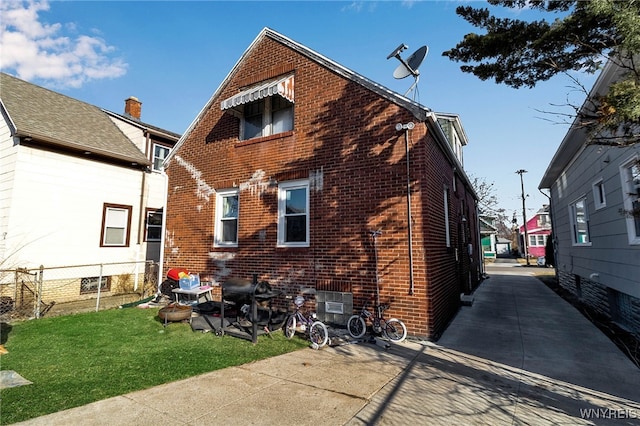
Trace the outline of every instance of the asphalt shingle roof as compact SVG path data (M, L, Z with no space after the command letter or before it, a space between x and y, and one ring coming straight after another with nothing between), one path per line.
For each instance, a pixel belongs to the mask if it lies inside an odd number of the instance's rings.
M104 111L97 107L19 79L4 73L0 73L0 99L9 117L15 126L12 130L14 136L31 137L36 143L47 143L97 154L144 165L151 164L145 155L125 136Z

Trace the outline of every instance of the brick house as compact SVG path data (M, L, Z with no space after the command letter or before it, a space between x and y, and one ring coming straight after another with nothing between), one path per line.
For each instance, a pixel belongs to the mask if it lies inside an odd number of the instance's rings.
M437 338L460 306L460 294L472 292L478 284L481 266L476 196L462 168L461 150L455 150L463 135L449 136L457 127L443 128L436 113L354 72L266 27L240 58L165 161L168 184L164 269L183 266L218 285L230 278L250 279L252 275L293 296L310 287L316 291L317 312L324 321L342 323L376 293L376 270L380 278L380 300L392 302L388 315L404 319L410 335ZM383 231L377 239L378 261L377 270L371 230Z

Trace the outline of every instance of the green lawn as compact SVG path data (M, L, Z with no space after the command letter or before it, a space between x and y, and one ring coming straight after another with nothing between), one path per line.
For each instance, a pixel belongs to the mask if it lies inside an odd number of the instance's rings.
M2 341L9 354L0 356L0 369L15 371L34 384L0 390L0 424L8 424L82 405L92 402L223 368L242 364L296 350L308 346L308 342L296 337L288 341L281 332L260 336L256 345L249 341L229 336L218 337L211 333L194 332L188 323L169 323L166 328L157 315L158 309L127 308L41 319L2 325Z

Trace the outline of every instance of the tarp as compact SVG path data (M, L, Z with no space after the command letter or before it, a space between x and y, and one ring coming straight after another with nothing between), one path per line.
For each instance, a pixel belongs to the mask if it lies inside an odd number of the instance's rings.
M32 384L33 383L25 379L16 372L12 370L2 370L0 373L0 389L10 388L19 386Z

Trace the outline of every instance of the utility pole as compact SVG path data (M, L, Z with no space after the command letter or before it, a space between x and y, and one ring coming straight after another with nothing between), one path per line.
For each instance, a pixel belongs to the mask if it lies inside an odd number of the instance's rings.
M525 200L526 198L524 188L523 179L522 175L528 171L521 169L515 172L520 175L521 185L522 206L522 210L524 233L524 239L523 243L524 253L526 260L526 265L530 266L529 260L528 245L528 233L527 226L526 211Z

